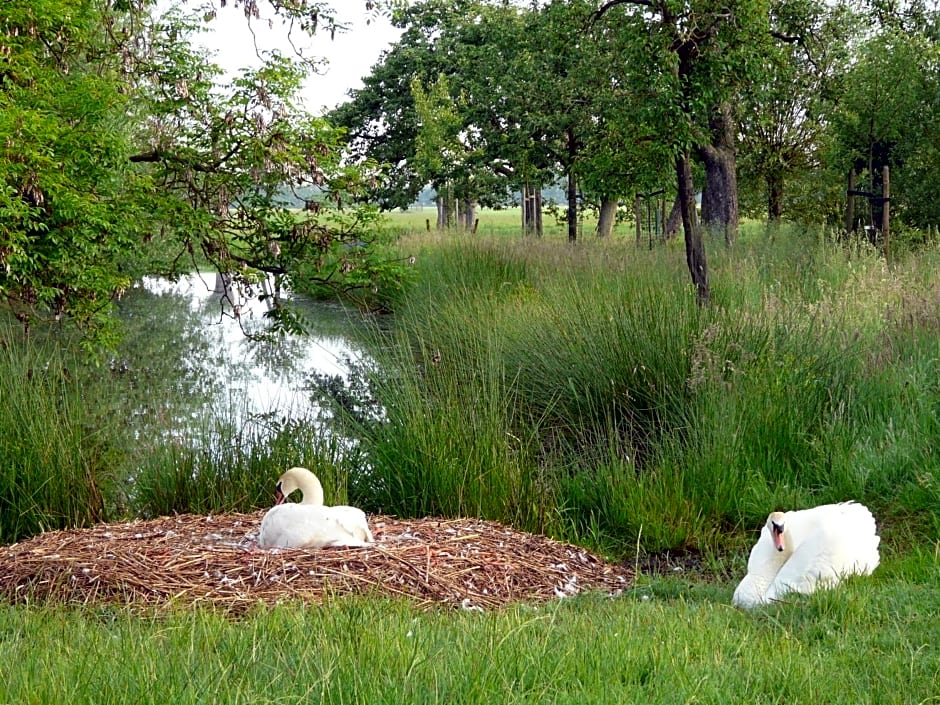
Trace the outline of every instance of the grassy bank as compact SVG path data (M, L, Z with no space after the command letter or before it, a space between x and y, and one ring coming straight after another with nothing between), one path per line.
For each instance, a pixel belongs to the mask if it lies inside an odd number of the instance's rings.
M678 246L640 252L624 241L588 241L573 247L558 242L499 238L411 239L404 246L417 255L417 282L396 305L395 333L375 344L383 374L374 380L387 422L356 427L371 468L372 492L361 500L378 510L405 515L481 515L588 543L621 556L638 543L651 550L725 547L777 507L792 508L853 498L869 504L881 520L913 522L928 537L940 531L940 460L934 446L940 432L940 288L934 276L940 259L937 249L919 251L887 267L875 252L847 249L816 233L781 232L774 240L755 230L731 252L712 243L713 306L696 308Z
M769 511L855 498L871 506L892 542L893 525L900 523L929 538L940 530L940 319L940 254L934 245L897 258L889 268L876 253L832 243L822 233L781 231L773 238L755 228L732 251L710 242L713 304L701 309L694 304L680 243L638 251L627 238L587 239L572 247L562 239L411 234L401 240L402 255L415 255L414 277L394 300L394 325L376 332L372 345L377 365L363 371L371 386L347 388L330 379L318 389L337 403L335 431L356 441L342 444L312 419L286 425L264 416L243 425L211 416L171 435L160 430L159 379L189 342L154 340L146 358L161 363L136 383L114 366L84 369L61 359L61 347L4 345L0 437L6 463L0 485L2 536L9 541L43 529L139 515L254 509L269 503L271 468L304 463L319 472L333 502L351 501L371 511L405 516L481 516L573 541L621 558L635 550L694 550L710 554L739 553ZM149 414L147 432L131 440L126 419L142 408Z
M396 297L394 326L372 340L378 367L363 371L371 387L321 389L338 402L337 428L359 441L348 445L306 423L283 425L268 417L237 427L221 419L192 425L187 435L161 436L156 383L143 389L153 412L153 435L131 443L120 414L140 405L118 370L80 368L56 346L19 348L9 334L0 346L0 522L4 541L42 529L138 514L245 509L269 503L270 467L301 463L317 469L332 498L403 516L475 514L576 541L639 567L654 550L699 554L702 573L641 574L636 588L614 599L598 595L492 612L417 611L407 604L376 599L343 601L326 606L287 604L238 618L200 609L147 613L103 607L0 606L0 703L41 702L607 703L748 702L927 703L937 699L940 646L940 465L940 251L927 248L887 265L874 253L837 246L818 233L750 233L733 252L709 243L714 303L703 310L694 305L680 244L641 252L623 239L570 245L550 238L408 236L402 252L416 255L414 283ZM848 499L869 503L882 526L882 564L871 577L851 579L839 588L749 612L730 608L731 590L744 571L747 546L769 510ZM171 365L173 344L154 341L153 357Z
M121 611L0 608L0 658L6 664L0 702L139 703L365 703L679 703L683 702L930 703L940 688L935 664L940 656L940 624L926 617L940 610L940 591L921 582L937 567L935 556L910 557L872 578L847 582L837 593L823 593L750 614L729 607L730 587L697 584L675 578L650 582L617 599L588 595L535 608L522 606L495 612L416 612L403 603L355 600L325 607L288 605L235 621L210 612L178 612L144 618Z

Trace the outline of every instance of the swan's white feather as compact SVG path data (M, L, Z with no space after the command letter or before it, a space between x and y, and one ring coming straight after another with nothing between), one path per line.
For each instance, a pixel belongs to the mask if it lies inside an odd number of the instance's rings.
M303 493L303 500L299 503L288 503L278 504L269 510L262 519L258 539L259 544L266 547L275 546L293 548L314 548L330 546L361 546L374 541L365 513L356 507L346 506L324 506L322 485L314 474L304 468L291 468L279 477L276 489L276 498L280 503L297 488Z
M266 513L263 519L259 533L259 545L264 546L274 546L294 548L316 548L330 546L362 546L373 540L364 512L352 507L329 507L291 503L276 505Z
M874 517L865 506L854 501L783 513L785 551L775 550L769 518L749 556L748 573L734 591L733 604L748 607L779 600L789 592L811 593L820 588L835 587L844 576L852 574L869 575L880 563L878 547L880 542Z

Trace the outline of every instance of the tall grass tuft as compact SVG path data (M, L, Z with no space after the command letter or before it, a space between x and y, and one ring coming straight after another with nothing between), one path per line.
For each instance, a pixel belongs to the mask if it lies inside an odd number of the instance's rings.
M113 469L123 456L120 429L113 425L103 424L76 373L74 363L56 345L22 341L19 332L11 328L0 328L0 496L0 543L12 542L45 530L89 525L118 511Z
M308 467L321 479L328 504L344 504L348 499L350 457L354 454L344 448L342 439L329 433L317 421L304 419L279 420L266 415L249 416L235 413L232 417L214 415L195 425L183 436L168 437L143 458L134 472L131 505L136 514L148 517L185 513L214 513L252 510L272 505L275 481L285 469L298 465Z
M376 505L403 514L477 514L592 542L614 553L628 554L638 542L648 549L704 547L758 524L769 511L851 499L868 502L881 518L916 514L925 528L940 522L940 460L936 453L940 335L940 285L927 275L939 254L926 249L889 269L876 253L841 247L822 234L781 231L773 241L751 232L735 250L717 250L711 260L716 299L710 307L696 308L676 250L644 252L622 242L567 243L477 239L449 243L437 241L418 258L416 284L397 305L394 333L375 342L379 362L375 390L387 415L383 422L353 428L369 463Z

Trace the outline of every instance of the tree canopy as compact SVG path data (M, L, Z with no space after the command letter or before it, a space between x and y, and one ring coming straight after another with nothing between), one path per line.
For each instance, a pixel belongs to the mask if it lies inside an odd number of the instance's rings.
M262 275L274 277L271 320L282 331L301 327L279 296L281 285L373 290L377 279L397 276L375 247L377 209L406 207L428 183L472 204L504 205L562 180L567 184L568 237L575 239L578 212L593 207L609 208L639 192L666 187L679 198L689 269L700 300L708 299L707 265L695 198L700 192L702 220L732 245L737 225L739 180L745 204L762 197L768 218L842 222L838 210L848 169L873 191L883 166L892 168L892 214L921 229L940 221L940 105L940 12L924 2L855 4L797 0L744 0L688 3L669 0L542 0L524 3L478 0L363 3L363 12L389 12L404 32L346 103L324 118L307 114L297 96L312 63L294 52L268 52L259 66L228 80L190 40L220 11L240 11L250 23L268 15L298 32L339 32L329 3L310 0L248 0L207 8L182 0L167 8L153 0L6 0L0 13L0 298L26 326L38 317L73 320L94 338L107 339L110 305L142 273L174 274L204 264L248 285Z
M223 83L221 70L190 41L213 17L183 3L162 13L148 0L9 0L0 11L0 30L4 36L0 67L0 298L26 326L37 317L70 318L99 340L106 339L111 301L142 273L174 274L207 263L236 281L248 282L264 273L273 274L276 287L270 316L276 328L294 330L301 324L279 298L277 287L304 279L347 286L372 286L367 244L374 238L375 210L361 204L364 187L377 175L369 162L350 167L341 160L340 133L323 119L309 115L299 106L298 93L311 64L297 56L271 52L259 66ZM332 18L325 3L273 1L266 8L307 33L331 27ZM246 1L241 8L249 19L260 17L259 4ZM311 205L302 217L289 208L299 197Z

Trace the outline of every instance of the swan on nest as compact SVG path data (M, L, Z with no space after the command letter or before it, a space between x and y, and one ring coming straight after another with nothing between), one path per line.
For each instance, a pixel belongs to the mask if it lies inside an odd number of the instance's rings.
M880 542L874 517L866 506L851 501L837 504L823 505L803 510L771 513L761 531L760 537L750 552L747 574L734 591L732 603L741 607L752 607L777 601L790 592L809 594L818 589L835 587L844 576L853 574L868 575L878 566L880 559L878 547Z
M364 512L356 507L346 506L324 506L323 489L318 477L305 468L293 467L282 474L275 487L275 506L266 513L262 520L258 537L259 546L268 547L313 548L332 546L362 546L374 541ZM290 503L285 501L294 490L301 490L302 500L298 503Z

